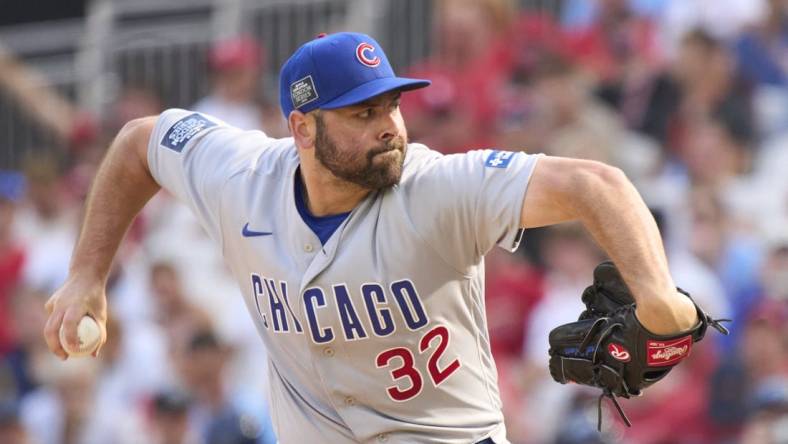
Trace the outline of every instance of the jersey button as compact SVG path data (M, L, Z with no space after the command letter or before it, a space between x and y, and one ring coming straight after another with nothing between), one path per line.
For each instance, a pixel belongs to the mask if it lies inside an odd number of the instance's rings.
M325 347L323 351L324 355L328 356L329 357L333 357L335 352L333 348L329 347Z
M388 434L386 433L382 433L377 436L377 440L382 443L388 441Z
M345 405L350 406L351 406L355 405L355 400L353 397L349 396L347 396L344 401Z
M312 252L313 250L313 246L310 244L306 244L303 246L303 250L308 253Z

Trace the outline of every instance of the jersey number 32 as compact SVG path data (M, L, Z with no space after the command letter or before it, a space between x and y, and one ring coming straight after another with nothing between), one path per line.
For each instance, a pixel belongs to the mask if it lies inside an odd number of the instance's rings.
M398 358L402 361L401 366L394 368L390 371L391 376L394 381L404 378L408 378L411 386L403 390L396 385L387 387L387 391L391 399L400 402L407 401L418 395L423 387L423 380L422 373L414 367L415 361L413 352L404 346L385 350L379 354L376 359L377 368L387 367L393 359ZM459 360L455 359L448 365L442 369L438 367L438 362L448 346L449 340L449 332L445 326L437 326L424 334L419 343L419 354L427 352L433 340L438 339L438 345L430 356L427 363L427 369L432 383L436 388L461 366Z

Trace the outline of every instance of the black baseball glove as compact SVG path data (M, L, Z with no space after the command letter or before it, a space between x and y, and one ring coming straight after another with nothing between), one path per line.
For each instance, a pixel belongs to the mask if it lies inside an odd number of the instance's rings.
M601 431L601 402L603 397L610 397L625 423L631 425L616 399L617 395L626 398L640 395L643 390L666 376L670 370L690 354L693 344L702 340L709 325L727 335L729 331L719 323L726 319L714 320L694 302L699 320L696 326L689 330L675 335L655 335L642 326L635 314L635 302L614 263L607 261L595 267L593 285L586 288L581 298L587 309L581 313L578 321L558 326L549 333L549 367L553 379L562 384L571 382L603 389L598 405L599 413L598 427ZM678 289L682 293L690 297L688 293Z

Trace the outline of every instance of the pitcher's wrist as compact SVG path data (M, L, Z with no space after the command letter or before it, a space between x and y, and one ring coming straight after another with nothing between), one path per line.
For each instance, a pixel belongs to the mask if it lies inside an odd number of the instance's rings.
M644 327L651 332L658 335L670 335L679 333L690 330L696 326L698 322L697 310L691 300L686 296L677 292L670 297L660 298L653 298L647 301L640 301L637 306L636 313L639 320Z

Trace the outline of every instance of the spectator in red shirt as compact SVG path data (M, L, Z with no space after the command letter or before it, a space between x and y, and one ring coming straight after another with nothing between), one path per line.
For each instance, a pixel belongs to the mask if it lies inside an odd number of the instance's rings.
M588 26L570 34L569 39L570 50L579 62L585 66L602 82L621 83L630 80L629 77L644 70L653 70L660 62L662 57L657 38L657 29L647 18L634 14L630 7L628 0L598 0L598 11L594 21Z
M620 111L624 120L632 127L636 127L642 120L649 94L652 90L662 63L663 56L658 40L658 30L652 21L646 17L637 15L632 9L628 0L598 0L597 5L597 13L591 25L570 33L568 40L571 54L599 83L597 91L601 98Z
M440 0L435 5L434 42L435 53L432 57L414 66L409 72L410 76L430 79L433 83L431 88L416 91L403 97L403 113L408 116L410 138L415 141L425 143L445 153L466 151L469 147L483 147L489 145L497 105L496 92L505 79L510 63L508 34L511 18L516 15L512 0Z

